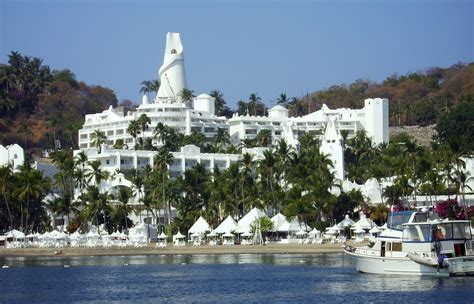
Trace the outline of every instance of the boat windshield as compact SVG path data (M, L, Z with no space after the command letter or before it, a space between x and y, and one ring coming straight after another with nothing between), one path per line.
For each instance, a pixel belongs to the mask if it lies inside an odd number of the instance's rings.
M395 212L390 214L388 223L387 224L388 229L403 230L402 224L407 223L408 223L409 220L413 212L407 211L403 211L401 212Z
M432 242L436 241L457 240L466 240L472 239L470 228L470 224L467 222L449 222L451 223L426 224L408 225L404 225L403 234L403 242Z

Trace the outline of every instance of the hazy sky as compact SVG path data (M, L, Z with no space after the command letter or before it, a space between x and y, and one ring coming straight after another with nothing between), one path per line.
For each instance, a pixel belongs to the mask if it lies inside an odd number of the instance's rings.
M380 81L393 73L403 74L435 66L447 67L455 63L474 61L473 31L474 25L474 1L381 1L163 1L14 1L0 0L0 62L5 63L11 50L41 58L53 69L69 68L85 83L107 86L115 91L119 100L126 98L139 102L140 81L158 78L158 70L162 62L166 31L180 32L184 48L188 87L198 93L207 93L215 89L220 89L231 108L240 99L247 100L250 93L257 93L268 105L272 105L279 94L285 92L290 96L298 96L336 84L349 83L359 78Z

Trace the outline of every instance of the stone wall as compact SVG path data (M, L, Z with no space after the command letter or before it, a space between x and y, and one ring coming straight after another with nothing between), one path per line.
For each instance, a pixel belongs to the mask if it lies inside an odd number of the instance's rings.
M429 146L433 136L437 135L435 128L436 125L432 125L423 127L419 126L410 126L394 127L390 127L390 138L391 138L401 133L406 133L414 137L418 143L425 146Z

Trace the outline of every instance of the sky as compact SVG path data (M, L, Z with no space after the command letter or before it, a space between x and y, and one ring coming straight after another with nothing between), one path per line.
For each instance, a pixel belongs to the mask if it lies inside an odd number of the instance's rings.
M7 63L10 51L18 51L24 55L39 57L53 69L69 69L75 73L77 79L92 85L102 85L114 90L119 100L129 99L137 103L141 100L139 92L143 80L158 79L158 70L163 62L166 32L180 32L184 50L188 87L197 94L221 90L229 107L234 108L238 100L247 100L251 93L257 93L268 106L274 105L281 92L291 96L300 96L338 84L348 84L360 78L380 82L390 75L421 71L433 66L448 67L459 62L468 63L474 61L474 1L465 0L361 1L272 0L238 1L179 1L89 1L0 0L0 63Z

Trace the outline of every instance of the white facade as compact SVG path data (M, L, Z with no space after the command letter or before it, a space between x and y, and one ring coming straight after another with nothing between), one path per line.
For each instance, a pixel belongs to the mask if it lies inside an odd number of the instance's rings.
M331 117L328 122L325 131L325 133L322 139L320 149L321 152L328 155L333 164L333 171L337 180L344 181L344 153L342 145L342 137L336 127L336 117Z
M320 110L301 117L288 117L288 110L278 105L269 110L269 116L254 116L234 114L232 118L228 120L230 134L234 143L247 139L255 138L259 131L266 129L271 131L273 143L283 138L290 144L296 146L298 137L309 131L322 131L325 127L331 117L336 117L336 126L339 131L344 130L349 131L349 138L358 131L362 129L366 130L368 136L377 144L389 141L388 99L374 98L376 99L366 99L364 108L360 109L351 109L343 108L331 110L324 104Z
M13 145L6 146L0 145L0 167L3 166L10 164L13 166L13 170L15 171L22 165L23 165L25 159L24 155L24 151L22 147L17 144L13 144Z
M144 169L147 165L153 167L154 163L153 160L158 151L132 150L122 150L112 149L105 145L103 145L100 153L95 149L82 150L86 153L89 161L99 160L101 163L101 168L112 173L118 170ZM227 169L233 163L237 163L241 156L238 154L225 154L201 153L199 148L193 145L183 146L179 152L170 152L173 156L173 163L169 168L171 176L175 178L191 168L198 163L204 166L208 171L213 172L216 166L219 170ZM77 150L73 153L76 155L81 151Z

